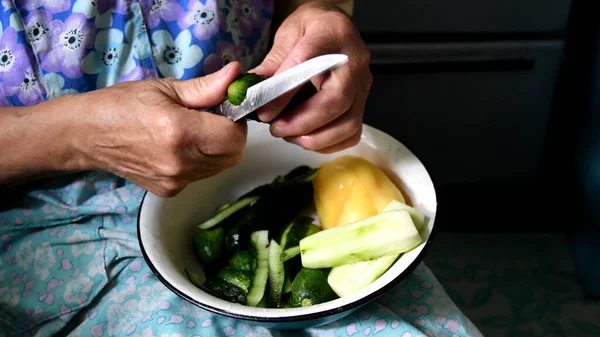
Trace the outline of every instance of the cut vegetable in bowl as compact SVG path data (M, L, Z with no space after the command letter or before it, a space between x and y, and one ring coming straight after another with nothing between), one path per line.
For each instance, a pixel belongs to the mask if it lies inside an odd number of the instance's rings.
M195 255L202 263L206 277L203 281L198 275L186 272L192 283L214 296L231 302L253 307L280 308L311 306L354 294L375 281L389 269L399 257L422 243L419 231L424 225L424 215L406 203L403 194L379 168L365 159L354 156L344 156L315 168L300 166L244 194L234 201L218 207L214 215L200 224L194 238ZM304 210L315 209L316 216L307 216Z
M307 268L330 268L352 263L372 260L387 255L402 253L411 250L422 242L421 238L407 210L392 210L375 215L362 220L328 229L307 237L300 241L300 246L302 265Z

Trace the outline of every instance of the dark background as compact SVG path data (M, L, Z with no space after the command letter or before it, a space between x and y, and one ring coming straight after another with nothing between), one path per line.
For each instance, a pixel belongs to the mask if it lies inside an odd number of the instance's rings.
M577 154L591 145L592 139L581 139L585 132L594 134L595 127L581 128L589 122L592 79L599 11L594 9L592 1L548 0L513 0L497 1L465 0L443 1L438 0L366 1L355 1L354 20L371 52L374 82L366 111L365 122L394 136L412 150L424 163L432 176L438 192L439 216L436 225L440 231L529 232L549 231L571 233L583 223L579 218L583 211L578 187ZM551 219L561 221L561 226L549 225Z

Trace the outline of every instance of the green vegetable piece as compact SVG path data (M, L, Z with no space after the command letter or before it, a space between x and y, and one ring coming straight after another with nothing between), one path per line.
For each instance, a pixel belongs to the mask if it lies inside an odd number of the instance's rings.
M195 285L201 288L203 288L202 278L197 274L186 269L184 269L184 271L188 277L191 282Z
M247 250L237 252L230 260L228 264L231 269L245 271L253 271L256 267L256 260L251 252Z
M220 277L216 276L210 276L204 284L204 289L209 293L214 296L233 303L246 304L247 300L246 292L242 289L221 279Z
M281 236L280 243L283 249L286 249L300 245L299 244L300 240L307 236L316 233L321 229L319 227L313 224L314 218L307 216L300 216L293 221L286 227Z
M424 225L425 220L425 216L414 208L403 203L397 200L392 200L383 210L383 212L394 210L401 210L403 209L408 211L418 232Z
M220 270L218 274L219 278L228 283L235 286L243 291L244 295L248 293L252 280L252 276L253 276L251 271L235 270L227 268L223 268L225 269Z
M327 271L320 269L316 269L302 268L292 282L291 291L290 304L294 307L304 307L326 302L335 299L336 295L327 282Z
M268 281L270 298L274 307L280 307L282 293L285 276L284 271L284 267L282 259L282 254L283 252L281 246L279 246L275 240L271 240L269 246L269 277Z
M257 260L257 267L255 271L253 280L247 296L247 305L256 307L263 298L265 294L269 273L269 250L268 231L264 230L251 233L250 240L251 248L256 252Z
M229 206L221 210L217 209L217 214L211 218L200 224L198 227L202 229L209 229L215 226L234 213L247 206L259 199L258 195L253 197L250 197L242 199Z
M227 203L220 206L216 209L215 213L220 213L224 210L228 208L228 207L232 205L230 204L227 204Z
M289 294L291 291L292 282L292 278L286 272L285 277L284 284L282 292L284 294Z
M349 296L367 286L376 280L389 269L401 254L388 255L372 260L348 264L332 268L328 276L328 283L337 295L341 297Z
M224 242L224 232L223 228L217 228L213 229L198 229L194 238L194 246L197 255L205 265L210 266L216 263L221 258Z
M294 246L296 247L289 248L282 252L282 258L283 262L285 262L300 254L300 247L298 246Z
M297 167L293 169L284 176L285 181L308 181L313 179L316 175L318 169L309 167L311 166L302 165Z
M251 73L247 73L241 75L230 84L227 90L227 97L229 102L233 105L239 105L245 100L247 91L250 87L266 79L266 77L256 74Z
M397 254L407 252L421 244L422 240L407 210L391 210L351 223L321 231L305 238L300 241L301 256L302 266L308 268L330 268L356 262L366 261L379 258L386 255Z

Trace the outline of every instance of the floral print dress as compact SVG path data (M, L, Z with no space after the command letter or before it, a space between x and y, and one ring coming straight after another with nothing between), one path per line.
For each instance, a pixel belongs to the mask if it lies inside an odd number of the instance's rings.
M277 336L284 333L246 324L209 313L186 302L168 290L152 273L144 261L137 241L136 218L143 191L140 187L105 171L91 171L59 176L17 189L0 191L0 336L131 336L140 337L221 336ZM239 60L246 70L256 65L266 53L273 5L271 0L2 0L0 11L0 106L29 106L64 95L88 92L126 81L160 77L187 79L214 72L230 61ZM355 335L465 337L480 336L479 332L455 306L426 266L421 265L401 285L359 311L334 323L284 335L311 336L351 336Z

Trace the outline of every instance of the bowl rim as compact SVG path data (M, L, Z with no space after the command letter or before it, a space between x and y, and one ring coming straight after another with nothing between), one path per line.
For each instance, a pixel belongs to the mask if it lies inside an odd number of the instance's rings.
M189 296L180 290L163 277L151 260L146 252L141 235L141 223L140 219L143 205L149 191L145 190L137 212L137 232L138 242L144 259L153 273L167 288L178 296L192 304L210 312L230 318L260 323L293 323L320 319L329 317L333 315L355 309L367 304L378 298L400 283L422 263L429 248L435 236L437 229L434 224L425 243L416 258L410 263L408 267L395 278L377 290L353 302L341 306L337 308L294 316L276 317L268 317L257 315L247 315L234 313L220 308L205 304ZM394 137L383 131L366 124L363 124L371 129L382 133L396 140L409 151L412 155L416 157L423 167L432 183L433 189L436 196L436 204L434 222L438 218L439 204L434 181L422 160L408 147Z

